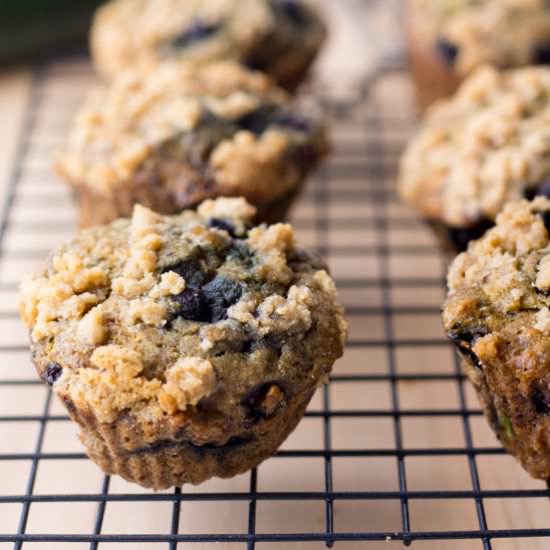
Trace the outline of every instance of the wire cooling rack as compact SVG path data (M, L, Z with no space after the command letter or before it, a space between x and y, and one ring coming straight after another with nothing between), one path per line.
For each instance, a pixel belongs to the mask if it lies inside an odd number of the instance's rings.
M0 548L105 549L122 548L323 548L396 548L412 543L421 549L542 549L550 546L550 495L543 483L530 479L500 447L482 417L477 402L440 327L439 308L444 295L445 259L438 252L433 238L413 214L395 200L394 181L398 156L415 123L410 84L404 72L386 66L349 100L334 102L327 96L319 98L333 125L334 156L312 181L291 216L302 241L328 258L350 321L350 336L345 357L337 364L329 385L319 390L300 425L276 455L251 472L230 480L213 480L199 486L154 493L102 474L83 454L73 423L32 371L26 337L15 313L15 285L53 245L70 235L75 221L69 195L50 172L51 156L66 131L68 121L93 79L87 60L42 63L35 70L0 226Z

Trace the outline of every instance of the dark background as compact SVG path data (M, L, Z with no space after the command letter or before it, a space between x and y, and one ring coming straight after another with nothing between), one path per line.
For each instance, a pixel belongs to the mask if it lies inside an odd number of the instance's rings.
M21 61L52 55L75 47L85 49L87 45L87 36L93 12L102 1L98 0L0 0L0 64L10 64Z

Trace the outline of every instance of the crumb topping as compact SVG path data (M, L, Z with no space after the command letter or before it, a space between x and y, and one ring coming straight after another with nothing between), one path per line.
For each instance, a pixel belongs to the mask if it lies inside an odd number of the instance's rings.
M538 193L536 188L550 178L550 68L532 67L501 73L487 67L479 70L464 83L454 98L439 103L429 110L420 132L410 143L402 160L399 185L402 196L429 218L437 219L456 227L470 226L484 219L494 220L505 203Z
M547 334L550 327L548 309L550 305L549 285L550 281L549 272L550 242L545 217L550 215L550 200L540 197L530 202L526 201L509 204L497 218L495 227L487 232L482 238L470 244L468 251L458 256L451 266L448 275L449 296L445 309L446 327L452 326L451 318L458 322L459 318L465 317L464 323L473 323L469 316L479 318L478 324L492 317L497 325L511 323L515 316L521 316L525 324Z
M171 367L166 372L166 382L162 388L162 392L159 397L161 407L168 413L172 414L178 410L184 411L188 405L195 406L202 398L211 394L214 390L216 386L216 376L212 364L207 360L197 357L179 359L177 363Z
M314 361L323 366L341 353L347 328L332 280L315 260L297 248L292 227L286 224L250 226L256 210L242 199L226 198L204 202L196 211L186 211L175 217L162 216L137 205L132 218L81 232L74 240L56 250L36 276L21 285L17 301L22 319L29 328L38 371L44 377L53 363L64 373L54 381L54 391L94 414L100 422L113 422L123 410L152 417L193 412L204 398L260 376L262 371L251 374L256 364L268 370L278 363L277 355L288 346L302 346L311 339L322 339L315 347ZM300 367L291 361L285 368L293 372ZM288 376L283 368L277 376Z

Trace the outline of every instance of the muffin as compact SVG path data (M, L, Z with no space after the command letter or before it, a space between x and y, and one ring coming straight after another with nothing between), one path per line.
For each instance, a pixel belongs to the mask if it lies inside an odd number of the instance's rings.
M494 224L495 218L506 202L550 194L550 67L529 67L502 72L489 68L478 69L461 87L453 98L434 105L427 113L419 131L409 144L401 161L399 187L401 197L420 212L435 229L444 247L449 250L464 250L469 240L480 236Z
M449 293L443 312L445 330L460 352L467 375L475 387L487 418L503 445L533 477L550 480L550 201L545 197L538 197L531 202L523 201L507 205L497 219L497 224L479 240L471 244L467 252L458 256L450 268L448 279Z
M199 63L215 60L230 59L268 74L287 90L294 90L304 79L326 37L326 28L318 13L307 1L289 0L162 0L114 0L98 10L91 31L91 48L95 67L102 76L110 80L130 66L147 70L162 60L172 58Z
M475 69L487 63L502 69L550 63L550 4L545 0L408 0L407 25L411 72L416 85L419 104L423 109L437 99L451 95L463 79Z
M175 217L165 217L137 204L132 217L83 231L70 242L59 247L31 280L21 285L18 301L21 317L30 330L32 356L39 376L50 385L81 429L81 438L90 457L107 473L115 473L142 486L160 489L187 483L199 483L214 476L227 477L246 471L272 455L300 420L316 388L328 379L333 363L342 353L347 329L342 309L337 303L335 287L322 262L297 246L292 228L286 224L250 226L256 209L238 197L203 201L197 211L186 211Z
M188 64L165 61L143 79L138 72L129 71L117 79L107 88L93 93L77 116L65 145L56 160L56 170L75 190L80 209L81 227L101 224L131 215L134 204L138 203L164 214L175 214L186 208L195 206L205 199L220 196L243 196L258 208L258 221L274 222L281 221L309 172L327 152L327 142L322 124L312 116L305 115L289 105L288 97L263 74L245 69L232 61L209 64L197 69Z

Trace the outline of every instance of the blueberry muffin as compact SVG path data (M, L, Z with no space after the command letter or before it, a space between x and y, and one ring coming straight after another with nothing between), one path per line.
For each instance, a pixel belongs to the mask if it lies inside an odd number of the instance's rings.
M103 77L111 79L130 66L148 69L164 59L171 58L200 63L213 60L231 59L268 74L287 90L293 90L303 81L325 39L326 28L318 13L307 1L287 0L114 0L98 10L91 32L91 49L96 68Z
M529 67L501 72L491 68L481 68L467 80L452 99L440 102L429 110L418 133L409 144L401 163L399 188L402 198L417 209L433 226L445 247L454 250L464 250L470 239L479 237L494 224L495 217L507 202L524 198L532 198L539 194L550 195L550 67Z
M507 205L497 219L497 224L479 240L471 244L467 252L458 256L450 268L448 279L449 293L443 312L445 330L460 352L468 376L475 387L488 420L506 449L515 456L533 477L550 480L550 201L545 197L538 197L531 202L523 201Z
M452 94L460 82L475 69L487 63L502 69L550 63L550 3L546 0L408 0L408 11L407 22L411 68L417 89L420 106L424 108L435 100Z
M158 489L205 481L213 476L228 477L246 471L272 455L300 420L311 397L319 385L326 382L334 362L342 353L347 329L342 309L337 302L334 284L322 262L297 246L292 228L286 224L251 226L255 208L239 197L203 201L197 211L186 211L175 217L164 217L137 204L132 217L86 230L55 251L33 279L22 284L18 298L21 317L30 330L32 355L39 376L51 386L81 428L81 438L90 457L107 473L114 473L143 486Z
M328 150L323 126L313 117L300 113L289 105L287 96L262 73L251 71L229 61L209 64L197 69L188 64L165 62L143 78L135 71L126 72L108 87L92 95L76 118L67 141L56 162L57 171L75 190L80 206L81 227L111 222L117 218L130 216L134 204L138 203L164 214L175 214L208 198L219 196L243 196L258 208L258 221L281 221L307 175Z

